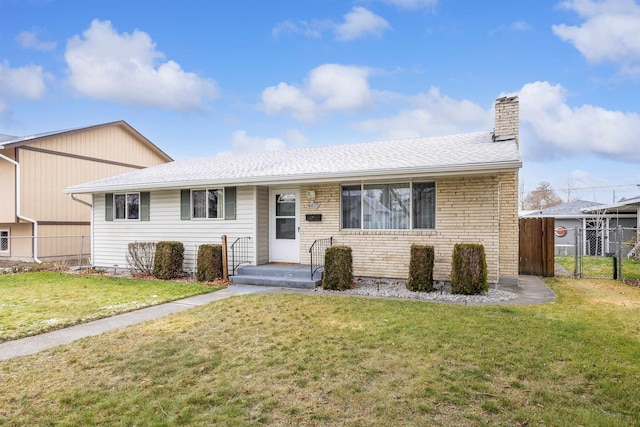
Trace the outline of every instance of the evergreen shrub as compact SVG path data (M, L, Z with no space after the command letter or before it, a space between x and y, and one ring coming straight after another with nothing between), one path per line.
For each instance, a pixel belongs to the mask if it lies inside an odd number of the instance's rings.
M157 242L156 247L153 272L153 276L158 279L165 280L170 280L179 277L183 271L184 251L184 245L180 242L170 241Z
M353 284L353 268L352 251L350 247L342 246L333 246L326 249L325 255L324 270L322 285L324 290L344 290L352 288Z
M204 244L199 247L198 252L197 263L196 280L200 282L208 282L223 277L222 245L218 244Z
M433 283L434 255L434 247L430 246L413 244L411 248L408 280L406 286L408 290L416 292L430 292L435 290Z
M451 286L451 293L456 294L474 295L484 293L489 289L487 279L487 267L484 246L480 244L455 244L452 259Z

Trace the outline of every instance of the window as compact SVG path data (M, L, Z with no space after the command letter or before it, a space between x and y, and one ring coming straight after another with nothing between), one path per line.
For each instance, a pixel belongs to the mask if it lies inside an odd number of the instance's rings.
M361 226L361 185L355 186L342 186L342 228L348 229L353 228L359 229Z
M236 187L226 187L223 189L195 189L197 190L184 189L180 191L181 203L181 220L202 219L222 219L231 220L236 219Z
M114 200L115 212L114 219L119 220L138 220L140 211L140 193L129 193L127 194L114 194Z
M9 231L7 230L0 230L0 252L9 252Z
M191 191L192 201L191 205L192 209L192 218L196 219L211 218L223 218L222 200L223 190L215 189L208 189L206 190L195 190Z
M371 229L375 230L386 229L398 230L407 229L435 229L435 183L404 183L355 185L343 186L341 199L342 229Z
M105 221L122 220L132 220L149 221L150 217L150 192L141 192L139 193L127 193L117 194L109 193L105 194Z

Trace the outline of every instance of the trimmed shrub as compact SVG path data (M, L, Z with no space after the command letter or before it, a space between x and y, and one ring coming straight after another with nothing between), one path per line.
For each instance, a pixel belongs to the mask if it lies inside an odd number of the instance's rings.
M200 246L198 250L197 264L196 281L203 282L211 281L223 277L222 245L218 244L205 244Z
M325 253L324 270L322 285L324 290L343 290L350 289L353 284L353 268L352 251L350 247L342 246L333 246L326 249Z
M414 244L411 247L409 270L409 277L406 286L408 290L418 292L430 292L435 290L433 283L434 255L434 247Z
M154 262L153 275L155 278L163 280L170 280L179 277L181 274L183 269L184 253L184 247L181 242L169 241L165 241L156 243L156 249Z
M483 244L455 244L453 254L451 280L451 293L456 294L474 295L484 293L489 289L487 279L487 266Z
M126 256L127 262L132 272L136 272L150 276L153 275L154 261L154 257L156 248L156 244L152 242L134 242L128 244L128 252Z

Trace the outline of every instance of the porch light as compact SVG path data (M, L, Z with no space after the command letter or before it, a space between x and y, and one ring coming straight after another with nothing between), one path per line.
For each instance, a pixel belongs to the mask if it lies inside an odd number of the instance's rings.
M316 195L315 191L307 191L306 194L309 201L311 203L315 202Z

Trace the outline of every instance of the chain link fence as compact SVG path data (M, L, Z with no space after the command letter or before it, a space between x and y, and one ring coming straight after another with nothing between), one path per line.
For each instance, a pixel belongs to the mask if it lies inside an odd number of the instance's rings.
M578 278L607 279L634 281L640 280L640 242L637 228L624 228L620 226L616 228L589 227L585 228L576 227L573 231L574 237L574 245L563 244L560 248L556 247L556 274L570 276Z
M86 266L90 264L90 252L91 244L89 236L81 235L37 236L20 236L2 235L0 238L0 266L9 266L21 262L34 262L34 253L40 261L47 263L52 263L65 264L69 266Z

